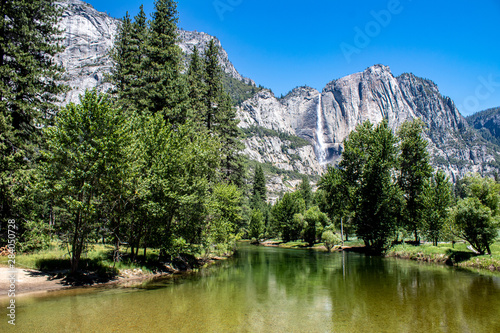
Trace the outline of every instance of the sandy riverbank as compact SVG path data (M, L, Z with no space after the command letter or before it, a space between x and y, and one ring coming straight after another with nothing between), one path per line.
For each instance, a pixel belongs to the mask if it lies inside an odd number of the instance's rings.
M105 282L99 281L81 284L68 281L64 274L60 272L45 272L29 269L22 269L18 268L13 271L9 268L5 266L0 266L0 300L7 298L11 287L11 279L13 274L16 280L15 287L15 296L36 293L42 293L66 289L107 285L117 285L125 287L131 287L139 285L150 280L161 278L166 278L172 276L191 272L191 269L183 270L178 270L171 268L165 272L152 273L144 272L140 269L129 269L121 271L119 275ZM212 265L218 261L227 259L227 257L214 257L206 260L200 261L200 266Z

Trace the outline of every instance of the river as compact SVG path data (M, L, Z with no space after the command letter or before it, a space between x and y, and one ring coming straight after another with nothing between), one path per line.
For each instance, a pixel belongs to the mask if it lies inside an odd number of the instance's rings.
M33 332L354 332L500 332L500 278L455 269L450 267L394 259L367 256L355 253L327 253L304 250L258 247L242 244L234 257L187 277L153 282L138 288L91 288L68 290L33 296L18 296L16 300L16 327L12 330L4 314L0 324L0 331ZM0 304L4 310L7 303Z

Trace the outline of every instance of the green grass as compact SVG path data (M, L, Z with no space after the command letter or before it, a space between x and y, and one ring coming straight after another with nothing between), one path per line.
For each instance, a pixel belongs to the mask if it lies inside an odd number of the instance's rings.
M466 268L479 268L500 271L500 242L496 242L491 247L492 255L477 255L468 249L466 243L456 243L453 247L451 243L441 243L436 246L429 244L423 244L419 246L415 246L406 244L395 245L386 252L386 256L403 258L422 261L445 263L449 265L454 265Z
M126 248L121 248L121 262L113 263L113 254L114 246L98 244L92 246L88 252L82 254L80 265L81 270L97 272L98 274L117 275L119 270L136 269L140 269L145 273L151 273L161 269L157 260L157 250L148 249L147 258L140 254L134 262L130 257L130 251L126 251ZM22 254L20 253L16 254L15 265L18 268L32 269L44 271L62 271L70 269L70 265L69 254L65 249L61 249L55 242L46 250L40 251L36 253ZM8 257L0 257L0 265L8 265Z

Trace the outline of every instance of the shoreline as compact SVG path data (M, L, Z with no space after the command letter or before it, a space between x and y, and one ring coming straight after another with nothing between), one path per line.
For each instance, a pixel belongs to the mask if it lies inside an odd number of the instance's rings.
M171 278L191 274L201 268L210 266L229 257L215 257L199 261L199 266L183 270L174 269L155 273L144 272L140 269L127 269L122 271L116 276L106 281L98 281L86 283L77 283L67 280L66 272L58 271L43 271L32 269L16 268L14 273L9 267L4 265L0 265L0 302L8 300L10 285L9 278L14 274L16 278L15 287L15 297L21 296L22 297L36 295L65 290L73 290L90 288L112 286L127 288L132 288L153 280Z
M491 260L491 256L487 255L480 256L476 256L472 253L469 254L465 260L459 256L464 253L459 251L448 253L450 254L441 253L427 254L421 251L416 247L408 247L409 251L390 250L384 254L380 255L383 257L417 261L418 262L425 262L442 265L445 265L462 269L471 269L486 272L500 273L500 262L497 260ZM301 246L290 246L282 245L283 243L279 241L265 241L255 245L260 246L285 248L306 249L328 252L325 246L317 246L313 247ZM368 252L363 244L362 246L337 246L330 252L342 252L340 251L353 252L367 254Z

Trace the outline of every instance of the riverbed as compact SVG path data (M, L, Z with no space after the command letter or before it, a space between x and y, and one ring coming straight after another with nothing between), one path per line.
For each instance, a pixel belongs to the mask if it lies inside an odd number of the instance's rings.
M35 332L354 332L500 332L500 278L444 266L344 252L330 253L308 250L261 247L242 244L234 257L190 275L171 279L157 280L135 288L107 287L62 290L43 294L16 297L16 327L9 327L5 300L1 304L0 331Z

